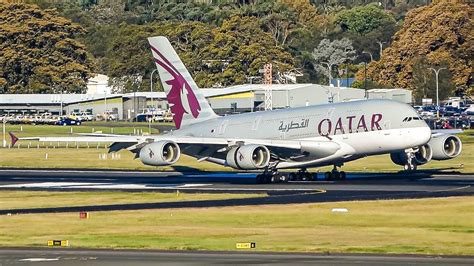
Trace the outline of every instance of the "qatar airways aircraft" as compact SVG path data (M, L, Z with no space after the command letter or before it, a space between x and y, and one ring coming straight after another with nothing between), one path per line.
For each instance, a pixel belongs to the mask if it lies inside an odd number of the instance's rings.
M115 152L124 149L131 151L145 164L153 166L171 165L177 162L182 153L195 157L199 161L207 161L241 170L263 170L256 178L257 183L264 183L294 180L312 180L312 176L306 168L333 165L333 171L325 173L325 179L345 179L345 173L337 170L346 162L373 155L390 154L393 162L404 167L408 171L416 170L417 166L427 163L431 160L444 160L456 157L461 153L462 144L459 138L455 135L431 131L427 125L410 105L388 100L365 100L250 113L220 117L215 114L166 37L149 37L153 57L169 102L177 130L165 135L139 136L128 136L104 134L89 134L77 137L41 137L21 139L36 139L42 141L88 141L113 142L108 152ZM300 169L288 176L279 174L278 169Z

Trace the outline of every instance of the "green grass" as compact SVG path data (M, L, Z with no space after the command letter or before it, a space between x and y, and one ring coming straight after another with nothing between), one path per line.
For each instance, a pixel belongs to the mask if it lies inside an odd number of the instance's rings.
M63 126L41 125L6 125L6 131L8 132L12 131L17 135L21 137L44 136L68 136L72 133L89 133L100 132L106 134L123 134L127 135L132 134L138 130L143 131L143 133L149 133L149 128L147 123L108 122L86 122L82 125L78 126ZM152 128L152 134L157 134L158 132L157 128ZM155 123L151 125L156 125Z
M133 248L191 250L235 250L235 242L257 242L256 251L345 252L407 253L424 254L474 255L474 197L453 197L448 198L404 200L342 202L314 204L257 206L188 209L173 209L105 212L93 212L89 220L80 220L77 213L16 215L0 217L0 246L45 246L47 241L53 239L68 239L72 247L109 248ZM331 209L337 207L348 208L349 213L332 213Z
M0 190L0 209L40 208L51 207L74 206L99 205L133 203L165 202L178 201L210 200L227 199L247 198L254 197L263 197L267 194L234 194L218 193L214 194L186 193L181 192L175 193L143 192L96 191L88 192L68 192L34 191Z
M207 162L198 162L193 158L183 155L178 163L170 167L157 167L145 166L138 160L133 160L133 154L127 151L120 152L120 158L112 159L112 155L108 153L106 161L98 158L107 152L107 143L81 143L78 150L75 143L69 143L67 149L65 143L43 143L23 141L16 148L8 149L0 149L0 167L29 168L82 168L101 169L105 168L116 169L151 170L195 169L211 171L232 171L232 169ZM458 171L464 173L474 173L474 130L470 130L459 135L463 142L463 150L462 155L452 160L434 161L419 167L419 169L439 169L447 171ZM363 158L352 162L346 163L342 169L349 172L394 172L402 170L402 167L392 163L388 154ZM61 136L68 135L71 127L51 126L41 126L23 125L23 131L17 134L22 137L35 136ZM113 123L108 123L115 126L113 133L120 134L131 134L138 129L148 132L148 127L142 127L143 123L134 123L129 128L130 123L124 123L119 126ZM73 127L73 132L89 133L93 131L101 131L105 133L112 133L112 128L86 125ZM20 125L9 125L7 130L20 131ZM319 171L323 172L328 170L332 167L317 168L310 171ZM157 132L154 128L153 134ZM45 158L48 153L48 159Z

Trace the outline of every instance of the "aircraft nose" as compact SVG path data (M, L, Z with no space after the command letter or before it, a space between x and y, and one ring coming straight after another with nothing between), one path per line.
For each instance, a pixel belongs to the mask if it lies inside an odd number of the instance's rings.
M431 138L431 131L430 127L426 124L425 125L422 129L423 129L421 133L420 131L420 135L423 140L423 144L425 144L429 142Z

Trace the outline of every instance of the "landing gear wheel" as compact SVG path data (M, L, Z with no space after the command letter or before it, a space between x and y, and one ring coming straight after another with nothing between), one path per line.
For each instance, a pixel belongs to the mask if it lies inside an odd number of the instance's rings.
M297 174L293 173L290 173L288 177L288 180L291 181L296 181L297 179Z
M262 174L260 174L256 176L256 184L263 184L264 182L264 175Z
M313 177L311 173L307 172L304 172L303 175L303 180L306 181L313 181Z
M333 176L331 172L325 172L325 176L324 174L325 178L325 180L329 180L328 181L333 179Z
M404 166L404 170L407 171L415 171L417 169L417 165L415 164L405 164Z
M340 174L340 178L341 180L345 180L346 178L346 173L343 171L341 171Z
M274 174L270 177L270 182L273 183L277 183L281 182L281 175L278 173Z

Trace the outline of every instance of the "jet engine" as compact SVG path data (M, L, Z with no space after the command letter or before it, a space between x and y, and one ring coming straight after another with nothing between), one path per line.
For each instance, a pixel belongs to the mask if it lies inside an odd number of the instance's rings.
M250 170L263 168L267 166L270 160L270 153L267 147L260 145L251 144L232 148L227 154L226 159L226 164L235 169Z
M422 165L428 163L433 157L433 151L430 145L429 144L425 144L425 145L418 147L418 149L415 153L413 158L416 165ZM397 153L391 153L390 155L392 162L398 165L402 165L402 166L406 165L408 161L407 154L404 152L399 152Z
M451 159L456 157L461 154L462 148L462 143L458 136L452 135L443 135L432 138L428 144L432 148L433 156L432 156L434 160L444 160Z
M164 141L159 141L148 144L141 149L139 153L139 157L143 164L154 166L164 166L173 164L177 162L180 156L180 150L179 146L175 142L163 140Z

